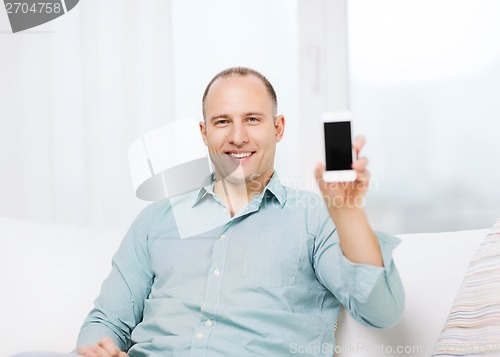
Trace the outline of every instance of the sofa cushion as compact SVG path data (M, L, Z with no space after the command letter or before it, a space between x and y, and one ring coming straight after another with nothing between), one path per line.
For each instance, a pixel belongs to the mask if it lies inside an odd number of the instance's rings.
M0 307L2 344L0 348L1 357L28 351L45 351L68 352L74 349L79 329L84 319L92 307L92 303L98 293L102 282L111 268L111 256L118 247L124 232L100 229L92 229L73 226L31 222L0 217L0 282L2 289L0 296Z
M486 356L500 356L500 218L485 238L475 253L465 274L459 291L456 297L434 352L433 356L469 356L473 354L479 354Z
M358 323L344 310L341 315L336 335L337 339L336 356L349 357L379 357L391 355L418 356L430 356L435 345L473 253L489 230L477 230L454 232L398 235L402 242L395 250L393 256L404 286L406 295L405 308L402 319L398 325L393 328L383 330L366 327Z

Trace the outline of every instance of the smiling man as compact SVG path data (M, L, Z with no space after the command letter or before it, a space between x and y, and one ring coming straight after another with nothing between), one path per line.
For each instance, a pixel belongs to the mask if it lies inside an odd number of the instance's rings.
M113 268L80 332L77 353L87 356L206 356L332 356L335 349L334 327L342 304L360 323L375 327L388 327L397 324L403 311L404 293L397 270L392 260L392 251L399 242L395 237L381 233L374 234L368 223L363 207L356 205L365 195L369 181L366 158L361 158L353 164L358 180L348 184L328 184L322 180L323 165L318 164L315 173L323 198L309 192L295 190L282 185L274 168L276 145L284 136L285 118L277 113L276 93L266 78L254 70L237 67L221 72L209 83L203 97L204 120L200 123L200 131L215 168L213 180L206 187L148 206L136 219L113 259ZM365 141L360 137L353 145L359 154Z
M231 69L222 73L209 83L203 97L203 105L204 121L200 123L202 137L209 150L210 157L214 165L217 180L214 187L214 192L223 199L233 215L242 208L251 198L252 194L261 193L273 174L276 145L282 138L284 131L284 119L282 115L276 116L276 95L273 88L264 84L266 80L258 74L251 73L244 69L235 70Z

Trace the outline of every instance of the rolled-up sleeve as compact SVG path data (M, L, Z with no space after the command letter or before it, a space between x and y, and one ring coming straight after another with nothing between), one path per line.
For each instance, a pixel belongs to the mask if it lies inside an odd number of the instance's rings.
M100 293L94 303L94 307L85 320L78 337L77 346L91 345L105 337L110 337L122 351L126 351L130 345L131 331L142 319L144 301L147 297L150 291L153 275L150 269L148 248L147 243L148 231L152 217L153 206L149 206L138 216L127 233L113 258L111 272L102 285Z
M368 326L383 328L392 327L398 323L402 315L404 307L404 290L396 267L392 258L393 249L401 242L398 238L381 232L376 232L380 247L384 266L380 267L371 265L354 263L345 257L340 247L338 236L332 220L323 213L318 216L324 219L319 222L317 234L315 238L315 249L313 258L315 271L318 279L349 311L352 316L361 323Z

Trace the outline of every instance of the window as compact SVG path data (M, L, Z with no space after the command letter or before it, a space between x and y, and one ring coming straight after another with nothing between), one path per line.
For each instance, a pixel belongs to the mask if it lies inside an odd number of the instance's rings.
M357 0L348 3L349 90L351 107L355 115L358 131L366 135L368 140L365 154L369 157L373 183L369 196L369 214L375 225L394 233L469 229L489 227L500 215L500 107L498 100L500 93L500 24L497 20L500 13L500 2L494 0L474 1L433 0L408 1L386 0L382 1Z

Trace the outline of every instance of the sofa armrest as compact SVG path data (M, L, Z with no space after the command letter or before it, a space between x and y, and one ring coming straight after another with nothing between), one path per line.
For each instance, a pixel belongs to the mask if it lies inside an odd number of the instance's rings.
M449 313L452 304L472 255L490 229L453 232L398 235L402 242L394 252L394 259L402 280L406 294L405 312L399 324L395 327L387 330L373 329L363 326L352 319L346 311L342 311L336 333L337 343L335 356L344 357L380 357L389 355L422 356L430 356Z

